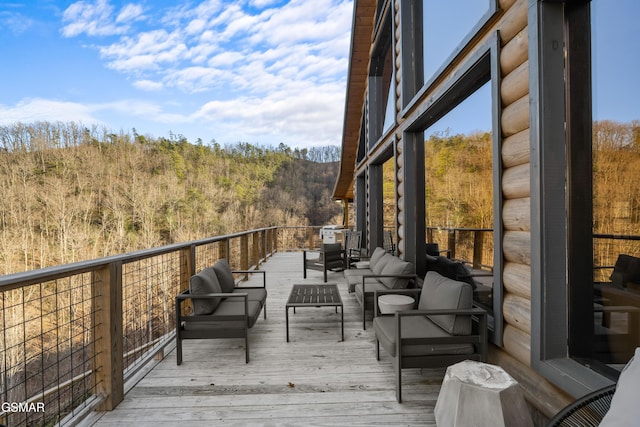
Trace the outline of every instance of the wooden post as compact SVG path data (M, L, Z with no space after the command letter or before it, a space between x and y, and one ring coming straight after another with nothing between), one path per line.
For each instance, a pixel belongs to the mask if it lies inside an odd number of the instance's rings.
M484 231L476 230L474 232L473 259L473 269L479 269L481 268L483 252L483 243Z
M122 291L122 263L118 261L107 265L101 269L94 271L92 280L94 311L94 330L95 378L98 395L104 396L104 400L97 409L101 411L111 411L124 399L124 373L123 340Z
M272 254L278 251L278 239L279 229L277 228L275 228L271 230L272 232L272 248L271 250Z
M248 270L249 266L249 257L248 238L248 234L243 234L240 238L240 246L241 244L240 253L240 270ZM245 274L243 280L248 280L248 274Z
M452 229L448 230L448 245L447 249L449 250L451 259L455 259L456 255L456 231L455 229Z
M196 273L195 257L196 251L195 245L190 245L190 247L182 249L180 253L180 291L188 290L190 277Z
M227 259L230 263L229 256L229 239L225 239L218 242L218 248L219 258L222 259L222 258Z
M255 265L256 270L257 269L260 263L260 234L259 232L255 232L253 233L252 234L252 265Z
M313 249L315 248L314 243L314 239L315 231L313 227L309 227L308 230L308 247L309 249Z
M268 251L268 243L267 238L269 230L263 230L260 232L261 240L261 255L265 262L266 261L268 254L267 249Z

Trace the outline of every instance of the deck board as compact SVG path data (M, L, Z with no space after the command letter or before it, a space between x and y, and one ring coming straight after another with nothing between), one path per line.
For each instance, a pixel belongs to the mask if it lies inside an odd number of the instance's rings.
M323 426L346 425L390 425L435 426L433 411L445 369L412 369L403 371L403 404L398 404L395 399L395 379L391 359L383 351L381 361L376 361L374 336L371 328L362 331L360 308L353 294L349 294L341 272L329 272L329 282L338 284L345 310L345 342L340 341L340 309L337 314L333 307L298 308L295 315L290 309L290 342L286 343L285 304L292 285L296 283L322 283L322 272L310 271L306 280L302 278L302 253L277 253L261 266L267 273L267 320L261 317L250 331L250 364L244 364L244 339L188 340L183 342L183 364L177 367L175 351L171 351L127 393L124 400L115 410L96 415L91 422L96 426L135 425L139 427L177 424L181 420L193 425L310 425Z

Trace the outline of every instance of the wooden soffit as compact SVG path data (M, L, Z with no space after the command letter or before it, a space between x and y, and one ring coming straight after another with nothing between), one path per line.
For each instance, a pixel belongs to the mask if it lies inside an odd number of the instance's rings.
M369 59L376 6L376 0L354 0L354 4L348 76L346 92L345 110L339 174L334 188L333 197L337 199L353 199L353 185L355 165L358 148L364 103L364 98L367 86Z

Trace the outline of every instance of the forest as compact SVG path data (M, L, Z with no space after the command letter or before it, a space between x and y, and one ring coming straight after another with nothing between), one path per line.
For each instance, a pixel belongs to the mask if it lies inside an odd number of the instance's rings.
M298 149L282 144L275 148L244 143L222 146L214 141L189 143L182 135L169 134L169 138L144 136L135 131L115 133L97 126L89 128L76 123L37 122L0 127L0 177L4 194L0 201L0 274L29 270L270 225L321 225L341 222L341 206L331 199L340 155L338 146ZM477 132L469 135L433 134L425 142L426 226L493 228L491 133ZM640 122L625 123L600 121L593 124L594 192L594 233L640 234L640 186L635 172L640 165ZM387 226L394 226L394 169L392 160L384 165L384 218Z
M341 220L341 206L330 198L339 162L339 148L334 146L300 149L281 144L276 148L243 143L222 146L214 141L205 145L201 140L191 143L180 135L170 134L169 138L144 136L135 131L115 133L97 126L89 128L76 123L37 122L0 127L0 177L3 193L0 199L0 275L96 258L270 225L320 225Z

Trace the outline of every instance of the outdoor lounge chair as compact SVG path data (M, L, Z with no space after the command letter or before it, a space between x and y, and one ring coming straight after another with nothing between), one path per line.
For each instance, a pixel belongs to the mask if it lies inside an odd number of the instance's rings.
M375 307L375 317L373 323L376 340L376 358L380 360L380 345L393 358L396 372L396 397L398 402L402 402L402 369L411 368L431 368L444 367L466 360L485 361L488 347L487 312L483 309L473 307L473 291L470 285L444 277L431 270L425 277L422 289L408 289L377 292L374 299ZM393 314L380 314L378 306L378 297L390 293L398 293L413 296L419 301L416 309L412 310L398 311ZM472 319L478 322L473 324Z
M341 243L329 243L323 245L318 257L311 258L307 255L309 251L303 251L303 277L307 279L307 269L322 271L324 282L327 282L327 271L342 271L347 267L345 254L345 250L342 248Z

